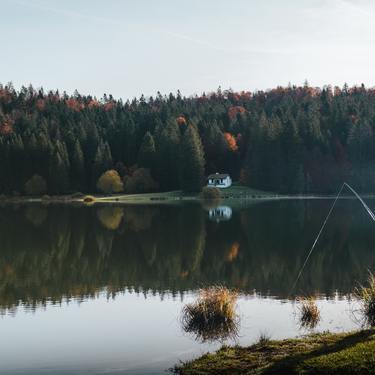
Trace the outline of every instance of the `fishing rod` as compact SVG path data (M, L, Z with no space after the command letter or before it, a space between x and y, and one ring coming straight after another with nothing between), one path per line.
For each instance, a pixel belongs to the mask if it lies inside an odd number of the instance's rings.
M344 182L341 187L324 221L309 251L294 283L289 294L291 295L295 288L300 278L309 259L315 248L320 237L337 202L344 188L347 187L358 199L361 203L364 208L374 222L375 222L375 215L372 211L359 195L348 183Z

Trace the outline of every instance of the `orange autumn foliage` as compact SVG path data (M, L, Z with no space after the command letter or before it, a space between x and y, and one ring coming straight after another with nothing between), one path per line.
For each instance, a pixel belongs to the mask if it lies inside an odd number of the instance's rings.
M4 273L5 275L9 275L13 273L13 269L11 265L7 264L5 264L4 269Z
M231 246L226 256L226 260L229 262L231 262L237 258L239 251L240 246L238 242L234 242Z
M0 126L0 134L3 135L7 135L12 133L13 131L13 121L9 116L5 116L5 117L1 125Z
M245 185L249 183L249 177L248 173L246 169L242 168L240 171L240 175L239 180L241 184Z
M226 141L228 145L229 150L234 152L238 150L238 148L236 140L234 136L228 132L225 132L224 135Z
M36 106L39 111L43 111L45 108L45 100L43 99L38 99L36 102Z
M100 107L100 103L96 100L92 100L87 104L89 105L87 105L89 109L96 108Z
M244 107L240 106L233 106L228 109L228 115L231 120L233 120L237 115L238 114L244 114L246 111Z
M84 104L81 103L77 100L73 98L69 98L71 99L67 99L66 102L67 107L73 110L74 111L78 112L84 109Z
M7 88L2 88L4 89L0 89L0 98L2 102L7 103L11 102L12 98L12 95Z
M104 105L104 109L106 112L111 110L115 107L115 103L113 102L108 102Z
M182 125L186 125L187 121L186 123L186 120L184 116L179 116L178 118L177 116L176 122L177 120L177 124L181 126Z

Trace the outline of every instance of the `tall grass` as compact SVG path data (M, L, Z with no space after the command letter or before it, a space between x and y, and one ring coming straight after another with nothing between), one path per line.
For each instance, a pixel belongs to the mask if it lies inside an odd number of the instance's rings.
M366 324L372 327L375 327L375 277L371 272L368 278L368 286L361 286L354 291L354 296L359 300L361 305L360 310L362 314Z
M238 317L236 313L236 309L237 293L221 286L215 286L209 288L200 290L196 301L184 306L182 313L182 326L185 332L194 333L197 339L201 341L213 341L217 340L222 341L228 338L236 338L238 330Z
M320 320L320 312L318 307L316 303L316 299L313 297L300 297L296 299L299 302L300 320L301 327L306 328L312 329L316 327Z

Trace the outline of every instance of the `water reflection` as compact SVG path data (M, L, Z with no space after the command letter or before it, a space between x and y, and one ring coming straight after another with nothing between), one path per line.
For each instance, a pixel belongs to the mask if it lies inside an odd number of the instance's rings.
M217 206L219 207L211 208L209 211L209 216L210 220L218 222L223 221L227 221L231 219L232 215L232 210L230 207L226 206Z
M262 295L287 297L313 239L327 211L330 201L274 201L233 210L231 220L219 222L208 220L207 213L198 205L170 206L82 207L51 206L4 207L0 209L0 305L2 309L13 308L19 304L34 307L47 301L59 302L64 298L90 298L104 287L113 295L128 288L138 291L170 292L176 294L208 285L221 284L247 292L256 291ZM331 295L337 291L345 294L367 277L367 270L374 267L375 261L373 225L356 201L342 200L336 210L304 272L295 292L305 294L321 293Z

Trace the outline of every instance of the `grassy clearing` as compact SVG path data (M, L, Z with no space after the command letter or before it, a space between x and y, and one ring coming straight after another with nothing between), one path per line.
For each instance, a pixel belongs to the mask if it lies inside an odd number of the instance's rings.
M199 341L206 341L223 340L227 338L236 336L237 332L237 318L236 309L237 293L231 291L224 287L217 286L200 290L198 298L194 303L187 304L183 309L182 314L182 326L185 332L193 333Z
M203 193L185 193L179 190L177 191L163 192L155 193L133 194L111 195L113 196L96 197L98 202L114 202L137 203L148 203L157 202L179 201L183 200L187 201L192 200L204 200L204 196ZM234 183L230 188L220 189L221 199L252 199L256 198L260 199L273 197L277 197L277 194L252 189L237 183Z
M241 198L265 198L276 197L279 195L275 193L263 191L250 188L251 187L244 186L237 182L235 182L229 187L221 190L222 195L224 199Z
M171 191L169 192L150 193L136 194L127 194L107 196L101 197L97 197L97 201L102 202L115 202L138 203L143 203L148 202L146 203L169 201L184 200L195 199L197 195L193 194L185 194L181 191Z
M375 373L375 330L362 331L343 334L331 334L327 333L308 336L300 339L293 339L277 341L268 341L259 343L247 348L235 347L224 347L214 354L206 354L198 359L175 368L174 372L181 375L206 374L371 374Z

